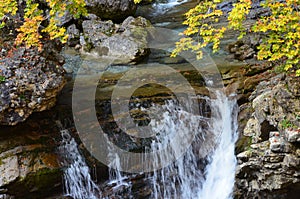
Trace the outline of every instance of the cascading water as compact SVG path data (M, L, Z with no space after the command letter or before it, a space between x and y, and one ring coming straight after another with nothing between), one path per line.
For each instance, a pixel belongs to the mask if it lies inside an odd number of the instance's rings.
M151 121L150 125L157 134L157 141L153 142L151 147L152 149L160 150L165 147L166 143L169 143L174 134L184 131L191 133L195 133L194 143L192 145L183 156L167 167L153 173L152 179L153 187L153 198L158 199L180 198L189 199L199 198L204 199L226 199L230 198L233 189L234 181L236 160L234 153L234 148L237 135L237 107L235 99L230 99L221 92L216 92L217 99L206 99L211 108L211 118L196 116L182 110L173 103L164 106L165 110L161 121ZM207 155L208 164L204 171L200 168L202 163L198 161ZM173 150L176 151L177 145L173 145ZM160 159L165 157L156 157Z
M97 185L93 181L91 177L89 168L85 162L84 159L78 150L76 141L71 136L68 130L62 130L61 133L62 137L62 141L59 150L63 157L64 155L64 164L66 168L64 172L64 179L65 195L70 196L75 199L94 199L101 198L101 193Z
M156 136L147 150L161 150L167 145L175 134L182 132L190 133L195 135L195 139L184 155L166 167L144 176L150 179L152 190L151 198L160 199L225 199L231 198L234 182L236 161L234 153L235 142L237 138L237 105L234 97L228 97L221 91L214 91L215 99L204 98L210 109L211 116L203 115L205 116L194 115L186 111L175 103L171 101L160 107L158 112L161 116L159 120L152 119L149 125L156 134ZM67 131L62 131L63 139L61 149L62 153L66 155L65 186L66 194L76 199L117 198L123 198L112 193L101 195L98 187L91 179L88 168L77 148L77 144ZM130 180L132 176L127 175L120 172L120 158L111 149L108 157L116 170L110 169L110 177L107 185L111 187L114 192L120 192L127 191L126 198L135 198L131 195L131 185ZM163 14L171 8L187 1L173 0L167 0L165 1L159 1L153 5L155 11L154 15ZM159 156L156 161L150 162L155 166L160 159L169 158ZM177 145L173 143L172 147L175 154ZM151 111L155 111L156 107L154 106Z
M202 189L199 193L199 198L208 199L208 198L219 199L225 199L232 198L232 193L235 179L235 175L236 159L234 151L235 147L235 143L237 139L238 135L237 130L238 126L237 121L238 107L235 98L230 99L221 92L217 92L217 98L211 101L212 110L216 115L212 119L212 128L213 132L220 136L217 139L217 145L213 153L209 158L210 163L207 165L205 170L206 178L202 186Z
M215 99L205 98L211 110L211 117L206 117L192 114L184 110L173 101L169 101L158 109L155 105L151 108L151 112L157 112L160 116L159 120L151 119L150 125L157 136L153 141L149 150L160 150L164 148L177 133L186 132L195 134L195 138L191 146L184 155L168 166L152 173L148 175L153 191L151 198L160 199L169 199L173 198L184 199L192 199L196 198L203 199L227 199L231 198L234 182L236 161L234 153L235 142L237 138L237 105L234 97L228 98L223 92L217 91ZM70 135L68 131L63 130L60 151L65 157L65 164L67 167L64 174L65 184L65 194L76 199L86 199L107 198L107 196L102 197L101 192L95 183L93 182L89 173L89 169L79 152L75 140ZM115 193L126 190L126 195L130 196L131 185L130 182L130 176L125 175L120 172L121 169L110 170L110 180L107 186L112 186ZM112 150L108 157L112 160L112 164L120 166L119 158ZM175 144L170 146L175 152L178 145ZM166 157L157 157L157 161L153 161L152 164L157 164L158 160ZM207 166L203 169L206 162L200 161L202 159L208 162Z
M153 189L153 196L155 199L170 198L195 198L196 194L201 186L201 182L203 181L203 176L201 170L197 167L198 153L191 146L186 153L175 162L164 168L153 173L152 179ZM204 121L205 118L191 114L178 107L174 102L170 101L169 103L163 106L163 110L162 119L158 121L154 121L152 120L150 124L158 136L151 146L151 150L162 150L170 142L177 133L188 132L188 133L203 132L204 128L200 125L200 121ZM197 133L195 139L195 143L204 141L204 134ZM184 144L182 143L176 143L171 146L171 150L169 155L172 155L172 151L176 151L177 144ZM157 157L153 162L154 166L161 159L169 157Z

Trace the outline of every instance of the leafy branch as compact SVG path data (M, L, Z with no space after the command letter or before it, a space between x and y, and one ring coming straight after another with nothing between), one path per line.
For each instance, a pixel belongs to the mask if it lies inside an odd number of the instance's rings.
M270 15L257 19L255 23L247 31L243 25L252 6L252 0L239 0L237 3L233 4L233 9L227 16L228 25L226 26L218 27L214 24L219 21L221 17L225 17L223 12L219 10L217 5L223 1L221 0L215 0L211 1L205 0L199 3L196 7L191 9L185 14L186 18L183 24L187 25L187 29L180 34L186 36L176 43L176 47L171 56L175 56L182 51L191 50L196 53L198 59L202 59L202 49L212 44L213 53L219 50L220 41L224 38L224 33L228 30L238 30L240 33L238 39L242 39L247 34L251 32L260 33L264 33L264 37L262 42L258 48L258 54L257 58L261 60L275 61L279 61L284 69L284 71L293 73L297 76L300 76L300 53L299 49L300 45L300 16L299 12L300 0L287 0L284 2L279 2L275 0L267 0L261 4L262 6L270 10Z

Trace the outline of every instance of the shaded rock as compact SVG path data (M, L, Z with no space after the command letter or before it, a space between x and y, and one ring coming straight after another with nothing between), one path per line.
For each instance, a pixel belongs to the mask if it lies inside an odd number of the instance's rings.
M229 50L229 52L234 54L234 58L240 60L240 61L252 58L255 54L255 53L254 49L249 46L248 44L244 44L240 42L238 42L234 44L228 46Z
M293 195L295 190L290 189L300 183L300 179L297 175L299 172L299 157L292 154L280 153L274 153L268 150L268 140L251 146L249 150L244 152L237 155L239 162L236 173L237 178L236 182L235 191L235 198L256 198L254 197L263 198L278 198L282 199L287 198L298 198Z
M58 138L59 134L54 127L53 123L49 122L49 115L35 115L25 122L13 127L9 126L1 126L0 130L0 198L1 194L13 197L26 199L33 198L44 198L61 190L62 169L59 163L59 158L56 153L57 143L53 140ZM39 124L36 122L38 117Z
M103 19L110 19L119 22L123 20L127 17L135 14L136 9L136 5L133 0L86 0L86 4L88 11L89 12L94 14L102 18Z
M75 24L70 25L67 29L68 39L67 44L72 47L73 47L77 44L79 44L80 33L79 28L78 30Z
M156 1L154 0L141 0L140 4L145 5L150 4Z

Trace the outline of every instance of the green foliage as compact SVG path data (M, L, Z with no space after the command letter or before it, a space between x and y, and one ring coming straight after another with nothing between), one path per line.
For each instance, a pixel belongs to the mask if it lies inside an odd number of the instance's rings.
M250 32L262 33L265 35L262 42L258 48L258 59L263 60L267 60L273 62L280 62L285 72L293 72L296 76L300 76L300 24L300 15L299 10L300 4L300 0L287 0L281 3L275 0L267 0L261 5L264 7L270 9L271 15L259 19L247 30L244 28L243 23L250 11L252 3L252 0L239 0L232 6L234 6L227 18L229 24L225 27L217 27L214 23L219 21L221 16L225 17L222 11L217 9L217 4L223 1L221 0L212 0L214 1L202 0L197 6L186 13L186 19L183 23L189 27L181 34L189 37L182 38L179 42L176 43L176 47L171 56L175 56L182 51L187 50L191 50L195 52L198 58L202 58L202 49L212 43L213 52L216 52L219 48L220 41L224 36L225 31L231 29L241 31L238 39L242 39L244 35Z
M287 129L293 127L293 124L287 119L283 119L280 123L282 128L285 129Z
M5 82L6 78L5 77L0 75L0 83L1 83Z
M270 61L282 60L283 62L284 70L287 71L291 70L296 72L296 75L300 73L299 60L300 62L300 24L300 17L298 9L300 2L299 0L288 0L284 3L280 3L275 1L267 1L261 5L270 9L273 15L259 19L253 27L253 32L267 32L268 36L264 38L263 43L259 46L258 59L267 59Z
M182 23L188 26L186 30L181 34L188 36L183 38L178 42L176 44L176 48L171 55L172 57L176 56L179 52L191 49L193 51L197 53L197 58L202 58L202 48L206 47L208 44L213 43L213 51L216 52L219 48L220 40L223 36L226 29L225 27L218 28L213 25L214 22L218 22L223 13L222 11L217 9L217 3L221 2L220 0L216 0L212 1L205 0L200 2L196 7L188 11L185 15L187 19ZM197 35L196 39L192 38L193 35Z
M18 9L17 4L18 3L14 0L0 0L0 19L3 19L5 15L9 14L14 15L15 15ZM0 28L2 28L6 25L4 24L6 23L2 22L1 21Z
M36 0L26 0L26 7L24 10L24 20L22 25L17 29L18 33L15 43L18 45L25 44L29 48L32 46L37 46L40 50L42 46L41 41L42 33L46 33L50 38L51 40L57 38L63 43L65 43L67 39L66 30L64 27L60 27L59 24L58 17L62 17L66 11L70 12L75 18L79 18L82 15L86 15L87 13L85 6L86 5L84 0L45 0L47 4L50 9L48 17L45 12L39 8L39 2ZM18 9L18 0L0 0L0 20L2 20L5 15L15 15ZM41 27L41 23L46 20L48 20L48 24L45 28ZM4 22L1 22L0 28L6 25Z

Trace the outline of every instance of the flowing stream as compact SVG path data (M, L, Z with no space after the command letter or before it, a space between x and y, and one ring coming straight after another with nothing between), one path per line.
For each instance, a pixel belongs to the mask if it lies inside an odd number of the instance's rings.
M152 127L156 131L158 135L163 136L167 133L170 139L177 133L186 132L195 134L195 138L192 145L183 156L167 167L155 172L153 176L154 198L158 199L165 198L174 198L225 199L231 198L234 183L236 160L234 153L235 142L237 137L237 105L235 99L230 99L220 91L216 91L217 99L206 99L211 109L211 118L196 116L182 110L173 104L168 104L162 120ZM152 148L162 149L164 146L164 142L171 140L165 140L158 139L159 141L152 144ZM205 158L208 163L204 170L200 167L205 162L199 162L200 157ZM173 145L173 151L176 151L177 145Z
M101 193L97 185L93 181L91 177L89 168L86 163L83 156L79 152L77 144L74 138L72 138L68 130L62 130L61 133L62 137L62 141L59 150L64 158L64 164L66 168L64 172L64 181L65 195L71 197L75 199L94 199L101 198Z
M237 104L233 96L231 100L220 91L216 91L216 99L206 99L211 109L211 118L191 114L185 111L174 102L170 101L163 106L162 119L157 121L153 120L149 124L157 135L156 139L152 142L150 150L161 150L173 138L176 133L195 133L195 140L191 146L184 155L168 166L162 169L147 175L150 181L153 191L151 198L160 199L169 199L174 198L191 199L195 198L204 199L227 199L231 198L234 183L236 160L234 153L235 142L237 138ZM77 144L67 131L62 131L62 135L63 139L61 149L61 153L66 154L66 165L69 165L65 171L64 177L65 180L66 194L76 199L92 198L90 199L101 198L101 192L90 176L88 167L84 161L77 148ZM118 190L121 187L126 187L129 191L131 185L127 176L118 170L110 170L110 180L108 184L113 186L114 190ZM114 160L114 164L119 165L119 156L112 154ZM199 162L200 157L207 161L206 168L202 168L205 162ZM171 145L172 151L176 151L177 144ZM157 157L157 161L153 161L153 165L157 163L159 158L165 157ZM153 109L157 108L154 105Z
M186 152L175 161L167 166L163 168L150 173L141 174L145 178L152 191L150 198L161 199L231 199L234 184L236 161L234 150L237 137L237 120L238 106L234 95L230 96L226 96L222 90L212 91L214 98L203 97L201 100L206 109L200 110L200 115L191 114L174 101L170 100L163 105L159 107L155 105L149 108L152 112L156 112L160 115L159 119L152 119L149 125L156 136L147 150L151 151L156 150L162 150L167 144L171 143L171 139L178 133L183 135L190 134L195 136L193 142ZM119 171L122 169L110 169L109 173L110 175L107 185L113 187L112 189L116 194L107 195L92 179L89 169L78 149L75 141L65 129L62 133L62 143L60 149L65 158L65 165L66 167L64 175L65 195L78 199L115 198L135 198L131 192L133 186L130 180L134 175L126 174ZM161 3L156 3L151 6L157 11L156 15L162 15L171 8L187 1L168 0ZM120 158L112 152L108 157L114 160L112 163L116 168L120 168ZM182 136L182 143L176 142L170 145L170 151L176 153L178 145L186 142ZM163 159L169 159L161 156L150 163L154 166ZM126 197L117 194L121 189L126 190ZM208 108L210 113L206 112Z

